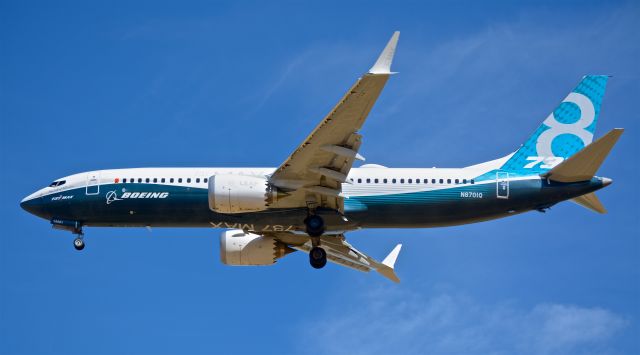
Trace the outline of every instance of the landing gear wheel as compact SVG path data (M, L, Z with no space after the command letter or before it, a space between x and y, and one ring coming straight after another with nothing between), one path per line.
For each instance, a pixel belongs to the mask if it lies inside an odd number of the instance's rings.
M320 269L324 267L326 265L327 261L327 256L326 252L323 248L317 247L313 247L309 253L309 258L311 266L316 269Z
M85 246L84 241L80 238L76 238L74 241L74 248L79 251L84 249Z
M325 229L324 221L321 216L315 215L309 215L304 221L306 227L306 231L309 236L314 237L320 237L324 233Z

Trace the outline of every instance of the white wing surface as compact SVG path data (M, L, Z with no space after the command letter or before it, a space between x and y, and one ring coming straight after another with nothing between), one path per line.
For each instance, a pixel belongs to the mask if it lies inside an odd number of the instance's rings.
M390 68L399 36L399 32L395 32L373 67L354 84L339 102L273 174L270 178L271 183L287 192L288 196L278 201L278 207L301 207L310 206L331 208L342 211L343 205L341 194L341 184L345 182L355 159L364 160L358 153L361 142L359 131L391 74Z

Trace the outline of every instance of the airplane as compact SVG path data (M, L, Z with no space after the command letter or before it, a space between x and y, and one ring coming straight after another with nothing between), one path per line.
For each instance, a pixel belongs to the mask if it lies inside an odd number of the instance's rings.
M398 244L381 262L358 250L346 241L346 232L369 228L423 228L451 226L486 221L532 211L544 212L557 203L570 200L594 212L605 213L605 209L593 192L613 183L610 178L594 176L624 130L614 129L593 142L593 138L608 78L606 75L586 75L581 81L516 151L501 158L462 168L388 168L374 163L353 168L354 162L366 160L359 152L363 137L358 133L392 72L391 67L399 36L396 30L371 69L361 76L336 105L278 168L142 168L89 171L63 177L24 198L20 203L23 209L50 222L53 228L69 231L75 235L74 246L78 251L84 248L84 227L196 227L225 228L220 237L220 259L225 265L271 265L294 250L308 253L310 265L317 269L323 268L328 261L364 272L374 271L395 282L400 282L394 267L402 245Z

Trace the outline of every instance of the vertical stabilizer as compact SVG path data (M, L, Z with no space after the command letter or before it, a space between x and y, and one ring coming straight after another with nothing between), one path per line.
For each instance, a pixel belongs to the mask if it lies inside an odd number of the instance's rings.
M525 174L539 174L547 171L573 155L592 142L607 82L609 77L604 75L589 75L584 77L577 86L557 107L543 122L538 128L511 158L503 165L500 169Z

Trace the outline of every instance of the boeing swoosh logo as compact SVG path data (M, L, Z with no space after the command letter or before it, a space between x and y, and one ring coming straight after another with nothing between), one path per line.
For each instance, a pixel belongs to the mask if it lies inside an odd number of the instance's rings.
M115 201L119 201L122 199L118 198L116 191L108 191L106 195L106 204L110 204Z

